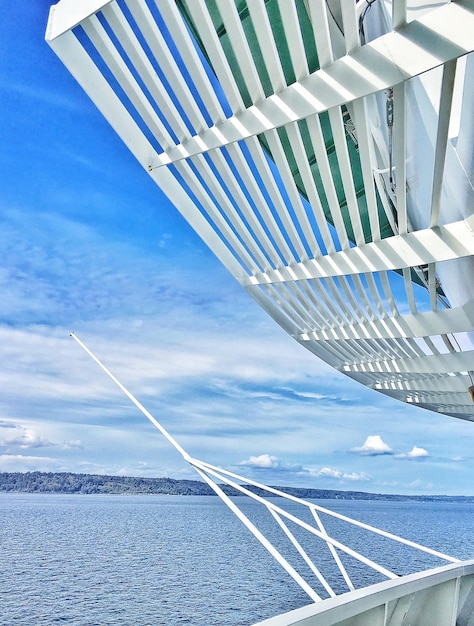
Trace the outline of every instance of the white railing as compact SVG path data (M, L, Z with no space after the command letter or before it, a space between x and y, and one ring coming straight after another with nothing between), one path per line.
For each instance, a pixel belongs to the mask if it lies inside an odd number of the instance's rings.
M396 579L400 576L328 534L319 514L329 516L345 523L438 558L449 563L460 563L460 560L328 509L313 502L302 499L202 461L192 458L167 431L118 380L86 346L75 334L70 335L116 384L194 469L198 474L221 499L310 598L314 603L323 599L315 590L312 584L305 579L282 553L245 513L243 509L225 490L225 486L232 488L233 493L247 496L264 507L270 514L295 550L297 558L303 561L325 590L329 597L334 597L341 592L341 585L331 584L310 556L295 532L290 529L289 522L318 539L327 546L346 587L353 592L356 587L340 557L342 553L389 579ZM277 505L269 496L277 496L287 502L299 505L310 512L314 525L295 515L281 506Z

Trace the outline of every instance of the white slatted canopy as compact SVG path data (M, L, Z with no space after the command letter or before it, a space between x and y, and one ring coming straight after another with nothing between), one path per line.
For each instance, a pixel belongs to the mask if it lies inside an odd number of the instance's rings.
M474 0L417 4L391 2L332 0L62 0L51 9L46 39L148 173L247 292L295 339L329 364L365 385L403 401L474 422L474 405L468 392L474 368L474 300L471 292L474 276L473 98L474 94Z

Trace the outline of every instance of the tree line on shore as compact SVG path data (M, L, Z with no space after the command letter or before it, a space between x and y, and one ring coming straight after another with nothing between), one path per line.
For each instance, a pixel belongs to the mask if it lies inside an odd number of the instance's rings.
M215 494L206 483L196 480L177 479L97 475L63 472L10 472L0 473L0 492L23 493L101 494L122 495L152 495L209 496ZM281 491L300 498L309 499L333 499L396 500L453 501L474 502L474 496L457 496L427 495L417 496L377 494L363 492L292 487L276 487ZM224 485L224 491L229 495L239 495L233 488ZM269 494L250 486L250 490L264 496Z

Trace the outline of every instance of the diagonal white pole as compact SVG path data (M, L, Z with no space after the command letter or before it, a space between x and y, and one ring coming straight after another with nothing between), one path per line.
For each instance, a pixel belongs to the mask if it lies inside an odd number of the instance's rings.
M99 366L150 421L181 454L186 462L187 461L208 484L223 501L262 544L295 581L309 596L315 602L320 601L321 598L287 561L273 545L255 526L221 489L200 467L200 462L192 458L176 441L166 430L124 386L120 382L101 362L73 332L69 334Z
M191 457L153 416L120 382L102 363L72 331L70 335L113 381L133 403L147 418L163 435L171 444L183 457L188 462L190 462Z

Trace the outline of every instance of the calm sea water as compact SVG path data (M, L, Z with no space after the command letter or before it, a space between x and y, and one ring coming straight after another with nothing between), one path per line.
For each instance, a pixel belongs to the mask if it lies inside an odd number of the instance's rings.
M196 497L0 494L0 622L2 626L59 624L89 626L169 626L188 624L195 626L248 625L282 612L308 604L309 600L224 505L216 497ZM344 501L323 500L321 505L424 544L462 559L474 558L474 505L451 503ZM368 538L365 532L356 530L349 544L399 574L442 564L438 561L418 555L399 546ZM272 521L255 503L245 504L246 514L269 533L285 555L290 553ZM302 534L300 540L312 556L319 555L332 583L342 589L336 572L326 563L328 549ZM339 538L348 540L348 533L339 523L327 521L327 530L340 531ZM382 580L377 576L362 574L362 584ZM347 564L352 574L361 574L360 566L351 567L348 559Z

